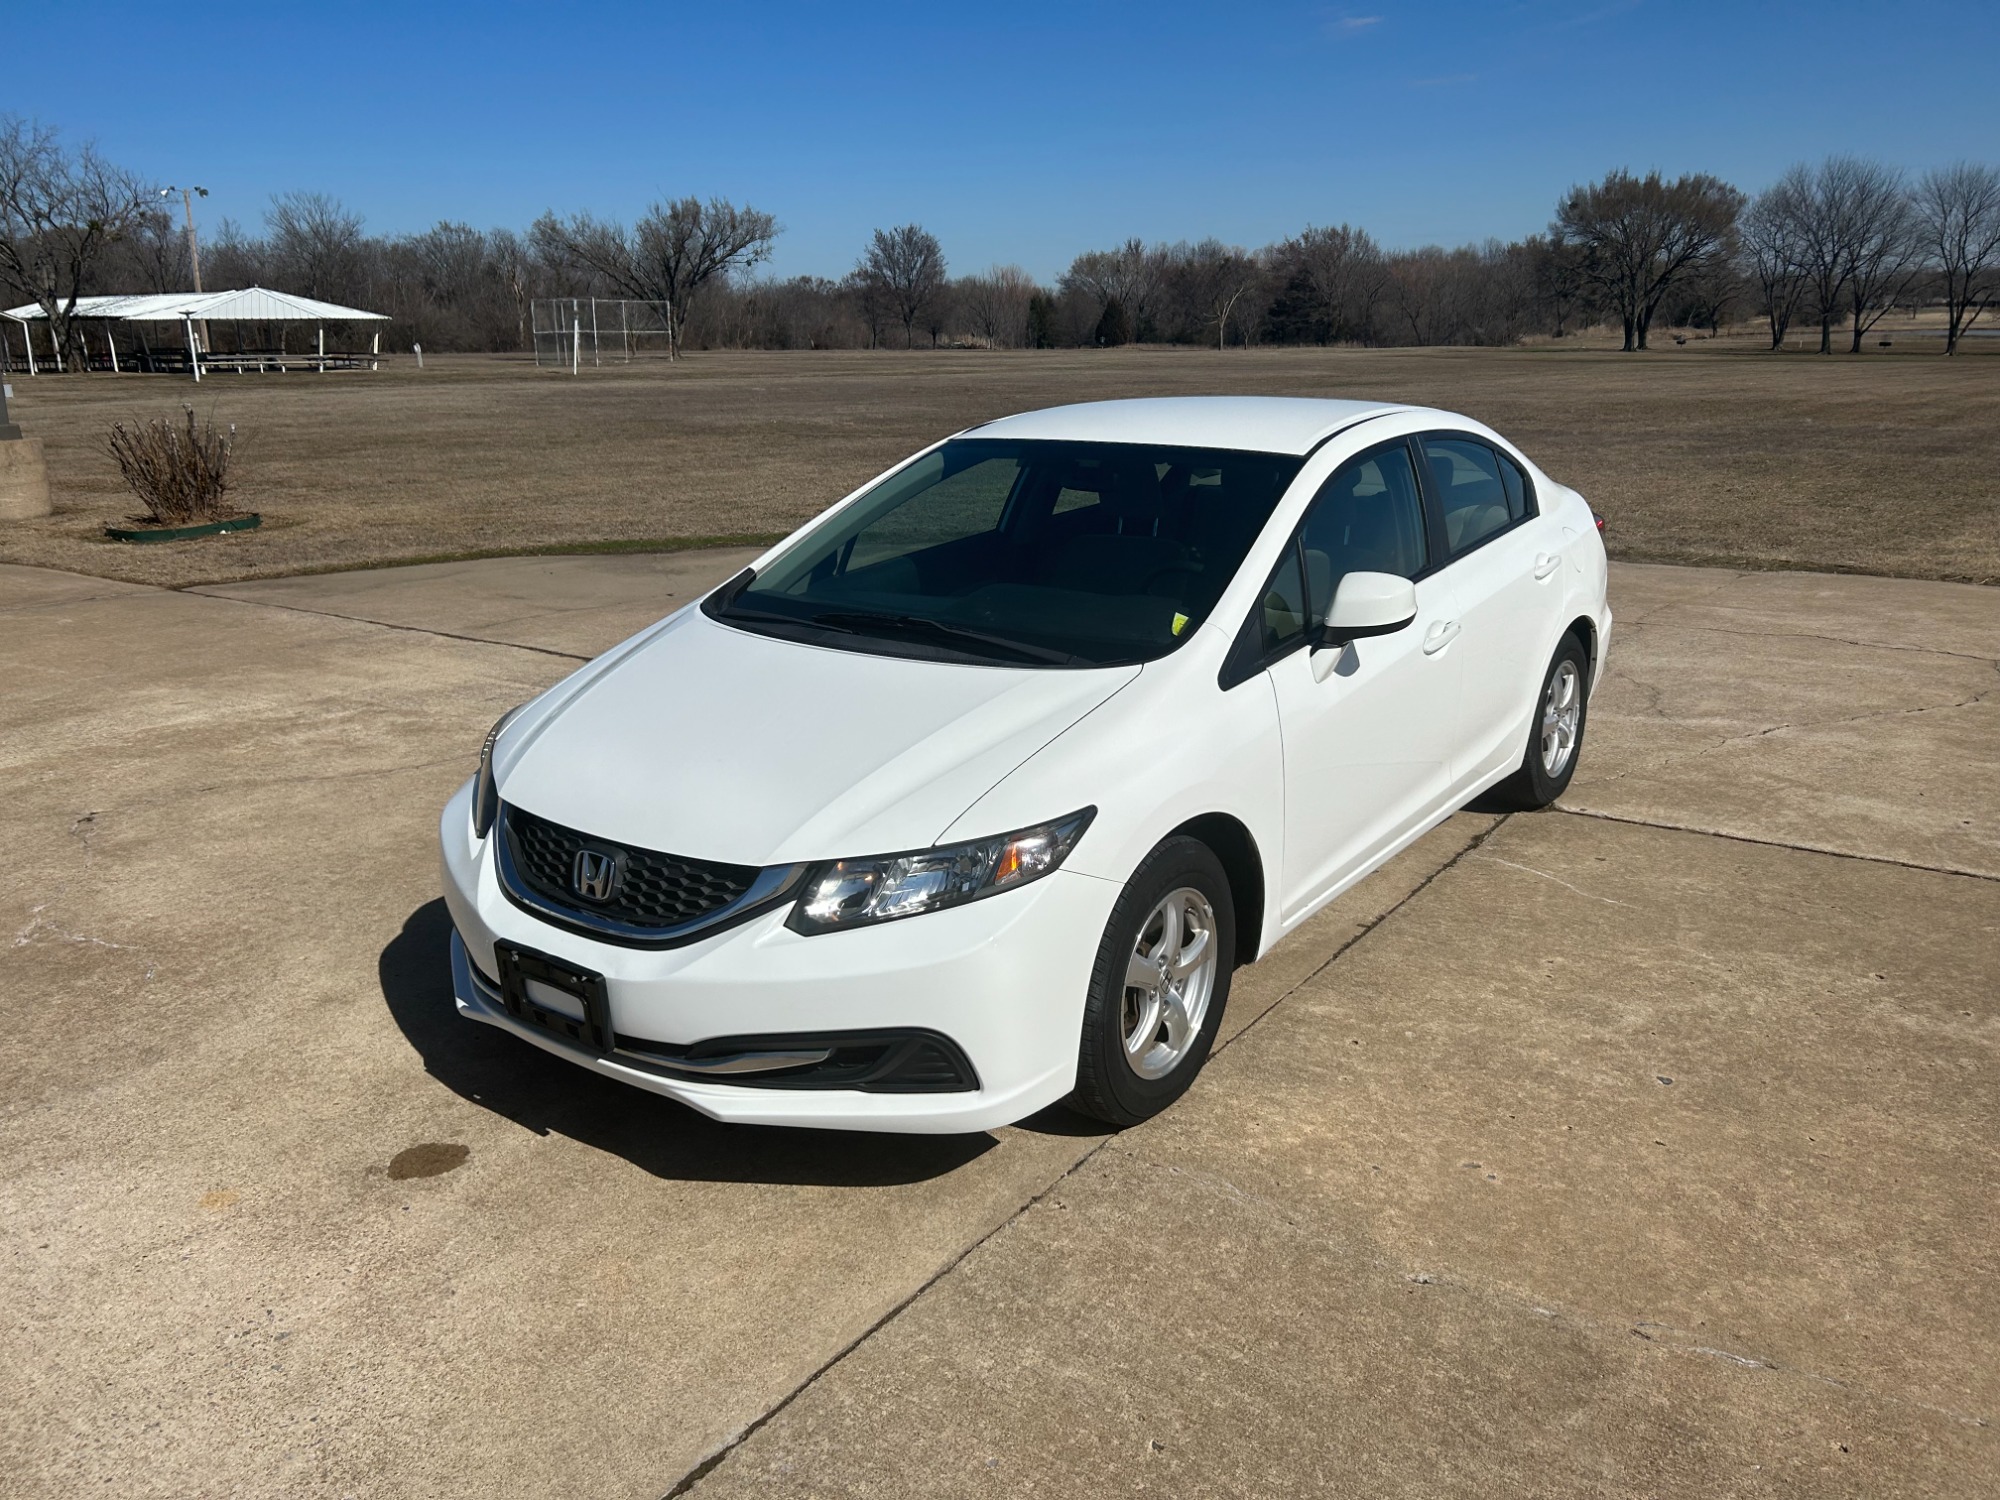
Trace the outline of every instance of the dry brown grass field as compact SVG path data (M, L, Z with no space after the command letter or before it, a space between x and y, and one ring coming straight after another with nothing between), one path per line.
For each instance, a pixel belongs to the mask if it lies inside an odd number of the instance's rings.
M1766 354L1730 340L1629 356L1588 346L1498 350L1197 350L700 353L686 361L555 373L513 357L432 358L420 373L406 359L372 374L211 377L200 386L153 376L13 377L16 420L46 443L57 514L0 528L0 560L173 585L483 553L658 547L784 532L912 449L981 419L1063 402L1134 395L1253 393L1388 398L1457 409L1496 426L1606 515L1612 554L1632 559L1894 574L1992 583L2000 579L2000 360L1987 350L1954 360L1906 352L1830 357ZM104 442L114 419L176 413L183 399L239 430L240 503L266 517L260 532L147 547L108 541L102 529L138 508L121 487Z

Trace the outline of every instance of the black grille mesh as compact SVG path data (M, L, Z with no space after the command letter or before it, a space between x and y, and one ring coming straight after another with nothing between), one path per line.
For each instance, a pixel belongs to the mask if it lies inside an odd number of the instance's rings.
M596 913L633 926L667 930L712 914L744 895L760 873L759 868L701 862L591 837L510 806L505 809L505 828L520 877L539 894L573 911ZM616 855L620 872L617 888L609 902L582 900L571 883L576 856L583 847Z

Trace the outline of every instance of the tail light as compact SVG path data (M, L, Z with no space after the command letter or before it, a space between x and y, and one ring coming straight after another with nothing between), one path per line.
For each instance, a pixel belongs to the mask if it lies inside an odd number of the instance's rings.
M1595 527L1599 534L1602 535L1605 529L1605 521L1601 514L1593 513L1593 519Z

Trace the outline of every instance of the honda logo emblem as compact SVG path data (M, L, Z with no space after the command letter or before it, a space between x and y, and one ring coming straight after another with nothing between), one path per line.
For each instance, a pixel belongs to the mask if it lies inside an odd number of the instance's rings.
M611 899L617 889L619 870L616 856L607 852L586 848L579 851L575 857L572 876L573 888L580 897L595 902L605 902Z

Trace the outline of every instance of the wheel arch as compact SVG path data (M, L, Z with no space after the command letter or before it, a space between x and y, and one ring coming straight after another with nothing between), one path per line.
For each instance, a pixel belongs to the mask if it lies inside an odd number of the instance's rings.
M1586 659L1586 668L1584 678L1586 687L1595 682L1597 672L1599 647L1597 622L1587 615L1579 615L1566 626L1563 636L1575 636L1583 647Z
M1189 820L1172 830L1168 837L1185 836L1201 841L1218 857L1229 880L1236 923L1236 963L1241 966L1255 961L1260 952L1266 896L1266 881L1262 856L1253 834L1245 824L1233 815L1214 811Z

